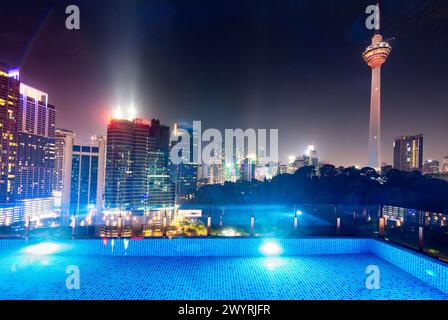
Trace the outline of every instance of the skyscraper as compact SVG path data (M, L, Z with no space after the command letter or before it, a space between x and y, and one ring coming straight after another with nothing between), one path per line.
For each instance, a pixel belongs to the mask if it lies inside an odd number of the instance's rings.
M404 136L396 138L394 144L394 168L403 171L413 171L415 170L422 171L423 161L423 135L419 135L411 136Z
M368 154L368 165L373 168L378 170L380 169L381 157L380 149L381 145L381 128L380 124L381 118L381 66L385 63L391 52L392 48L387 41L383 41L383 38L379 31L373 36L371 45L367 47L363 54L363 57L365 61L372 70L371 98L370 115L369 135Z
M149 122L141 119L128 120L122 119L112 119L109 124L107 130L107 148L106 167L105 204L106 208L136 211L143 210L147 192L147 169L149 161L149 150L155 151L155 140L150 138L150 127Z
M93 137L90 145L73 145L70 191L70 214L85 214L90 210L95 208L98 210L102 210L102 202L104 185L105 153L106 138L102 137Z
M54 175L55 139L54 140L55 126L55 119L56 111L54 106L48 104L48 94L42 91L20 82L20 95L17 124L18 124L19 142L16 173L16 199L47 198L52 196L53 189Z
M14 197L14 191L16 176L16 167L18 143L18 137L17 122L20 93L20 84L17 70L12 69L0 64L0 204L11 203Z
M190 147L187 154L182 154L184 162L177 164L170 163L170 177L175 186L176 203L179 203L188 198L197 190L198 184L198 164L193 162L193 151L194 147L193 128L185 124L175 124L173 132L173 138L172 145L176 144L179 141L175 139L188 139Z
M71 170L67 170L66 168L71 168L71 161L72 147L73 149L75 135L73 131L62 129L55 129L55 171L53 187L54 192L62 192L64 188L64 181L66 173L71 174Z

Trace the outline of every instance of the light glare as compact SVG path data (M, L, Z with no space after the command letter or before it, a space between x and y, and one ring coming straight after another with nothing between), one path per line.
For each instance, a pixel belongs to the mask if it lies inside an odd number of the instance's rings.
M24 251L29 254L38 255L47 255L52 254L58 251L60 246L54 243L50 243L46 242L47 243L42 243L35 245L30 246L25 248Z
M263 244L261 248L262 253L266 255L276 255L280 253L281 249L279 245L273 242L270 242Z

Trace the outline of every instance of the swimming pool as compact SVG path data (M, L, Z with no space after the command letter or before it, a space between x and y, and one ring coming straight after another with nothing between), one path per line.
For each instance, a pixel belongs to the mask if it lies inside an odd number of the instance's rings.
M369 299L393 299L402 300L427 299L448 300L448 268L446 264L413 252L373 239L348 238L284 239L226 239L207 238L203 239L87 240L48 242L26 242L22 240L0 240L0 299L43 299L68 300L72 299L105 300L113 299L190 300L235 300L239 299L264 300ZM376 266L379 272L379 289L367 288L366 281L371 274L365 272L368 266ZM73 287L74 267L79 273L79 289Z

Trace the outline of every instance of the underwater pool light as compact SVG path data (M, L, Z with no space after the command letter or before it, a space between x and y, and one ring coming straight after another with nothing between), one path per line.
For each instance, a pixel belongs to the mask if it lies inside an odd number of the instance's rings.
M426 270L425 269L426 274L433 277L437 275L436 274L433 270L428 270L430 269Z
M304 213L300 210L297 210L296 213L296 215L300 216L301 215Z
M281 248L277 243L273 242L265 242L261 247L261 252L266 255L277 255L281 252Z
M58 251L60 247L58 244L47 242L43 243L29 246L24 249L24 252L35 255L47 255L52 254Z

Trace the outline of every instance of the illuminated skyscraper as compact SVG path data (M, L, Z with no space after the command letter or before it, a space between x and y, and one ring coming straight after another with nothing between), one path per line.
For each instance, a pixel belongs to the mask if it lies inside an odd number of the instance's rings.
M403 136L395 139L394 146L394 168L403 171L413 171L415 170L422 171L423 163L423 135L417 135L415 136Z
M145 208L151 209L174 207L174 187L170 180L167 164L167 154L165 150L168 143L169 136L164 128L158 121L154 122L155 126L152 130L149 122L141 119L128 120L122 119L112 119L108 125L107 134L105 202L105 208L124 210L139 214L143 213Z
M48 103L48 95L44 92L20 82L20 97L17 122L19 136L18 159L16 171L16 199L46 198L52 196L54 178L55 134L55 107Z
M378 170L380 169L381 157L380 149L381 145L381 128L380 124L381 118L381 67L387 60L391 52L392 48L388 42L384 41L382 35L378 32L373 36L371 45L367 47L363 54L363 57L365 61L372 70L371 98L370 117L368 155L368 164L369 166Z
M102 210L104 184L105 166L105 149L106 139L100 136L98 137L92 137L90 145L73 145L70 190L70 214L85 214L90 210L94 208L98 210Z
M176 203L180 203L185 200L191 197L198 187L198 164L193 162L193 153L195 142L193 128L187 124L176 124L174 125L172 146L178 143L179 139L188 139L190 148L186 154L181 154L185 162L178 164L170 164L170 177L175 186Z
M20 93L20 85L18 71L2 65L0 65L0 204L9 203L13 202L16 176L16 167L18 143L18 133L17 122Z
M120 119L112 119L109 124L107 130L106 174L105 197L105 202L106 208L117 208L121 210L128 210L137 211L144 208L144 199L146 199L147 179L147 166L149 162L149 151L155 149L155 143L154 139L150 139L150 126L149 122L139 119L130 120Z

